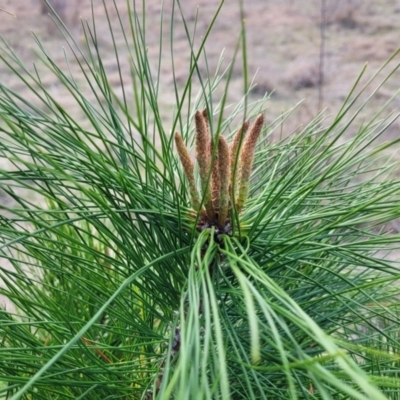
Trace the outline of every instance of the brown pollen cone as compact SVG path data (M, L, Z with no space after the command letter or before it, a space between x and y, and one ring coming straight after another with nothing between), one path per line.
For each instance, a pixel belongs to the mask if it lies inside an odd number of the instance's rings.
M178 154L182 164L185 175L188 181L192 205L195 210L199 212L201 203L197 190L194 175L194 165L190 157L190 155L186 147L180 134L177 131L175 134L175 142Z
M239 193L236 206L237 208L237 212L241 211L247 198L250 177L253 163L255 148L258 139L263 127L264 123L264 115L260 114L256 119L244 141L242 149L240 155L240 163L241 173L240 180Z
M219 200L220 184L219 180L218 157L218 149L214 150L213 142L210 134L210 162L212 167L211 184L211 197L214 210L215 213L218 213L219 209ZM210 126L207 111L205 108L202 112L203 117L206 123L208 131L210 132Z
M220 181L219 162L218 147L215 152L213 149L214 146L211 146L211 151L210 151L212 163L212 168L211 187L212 202L213 204L214 210L217 214L219 212L220 204Z
M224 226L228 217L229 210L230 194L229 190L230 182L230 152L228 143L224 137L220 136L218 146L218 164L220 183L220 207L218 219L218 223L220 227Z
M205 206L209 222L214 222L215 218L215 214L212 203L209 181L209 177L211 170L211 159L210 154L211 138L207 121L204 117L203 112L197 111L195 114L196 138L196 156L199 167L199 169L202 191Z
M249 122L247 119L238 130L235 135L231 144L230 149L230 167L231 171L230 182L230 191L234 190L232 191L236 199L237 192L237 185L234 183L240 181L240 157L238 157L238 152L239 154L241 148L249 126Z

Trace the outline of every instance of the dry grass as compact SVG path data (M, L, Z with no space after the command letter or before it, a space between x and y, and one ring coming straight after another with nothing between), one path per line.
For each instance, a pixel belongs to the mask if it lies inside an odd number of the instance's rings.
M255 0L244 5L247 24L248 50L250 75L258 73L256 80L259 84L252 96L259 96L274 89L275 94L270 102L270 113L267 118L273 119L281 112L293 106L298 101L306 97L307 106L312 113L317 112L317 82L315 77L318 66L320 15L320 1L308 0L303 2L270 0ZM400 10L396 1L327 0L327 6L326 79L324 104L332 113L338 108L365 62L369 62L369 67L372 72L395 50L399 43L400 26L398 19ZM49 15L42 15L39 0L6 0L2 6L18 16L14 19L6 14L2 15L1 33L16 47L19 55L30 64L35 58L32 49L34 45L30 36L31 29L44 40L49 52L61 60L63 55L60 48L63 43L61 35L48 34ZM236 1L225 4L222 16L218 21L207 46L208 60L211 71L216 67L221 51L225 48L225 60L229 60L238 34L239 9ZM175 25L175 37L174 52L178 82L184 82L187 76L190 55L182 24L177 21ZM189 25L193 25L197 5L199 5L199 21L197 25L198 36L203 35L217 6L214 2L188 0L182 3ZM105 64L112 71L114 62L112 53L106 51L111 47L102 2L95 2L95 11L98 23L97 27ZM152 29L147 31L150 57L157 58L159 33L157 28L160 5L158 0L149 0L145 2L148 9L148 22ZM172 90L172 77L170 62L163 64L162 74L164 90L160 100L165 103L165 119L169 115L174 97L168 95ZM234 101L241 97L241 66L239 62L235 69L229 100ZM76 13L81 17L90 19L90 0L81 0ZM79 118L80 112L59 89L53 92ZM18 89L19 83L0 65L2 78ZM125 0L118 0L122 16L126 10ZM49 86L57 86L50 76L46 76ZM169 1L165 5L165 16L169 13L171 5ZM168 43L166 39L164 57L169 57ZM118 93L118 76L109 78L115 83ZM394 80L387 89L395 91L396 86ZM123 68L129 71L126 59ZM304 121L291 121L294 125ZM122 39L117 31L117 41ZM111 11L111 16L116 18L116 14ZM119 54L124 62L124 54Z
M286 76L286 81L290 88L296 91L303 89L312 88L318 87L319 83L319 62L318 58L314 56L315 57L305 58L300 57L290 68Z
M69 30L78 34L79 30L80 23L79 18L79 4L78 0L49 0L50 6L42 0L36 0L36 4L34 4L40 11L43 16L51 16L56 18L59 17ZM57 28L53 22L52 18L48 18L46 22L46 27L49 33L53 34L57 32Z

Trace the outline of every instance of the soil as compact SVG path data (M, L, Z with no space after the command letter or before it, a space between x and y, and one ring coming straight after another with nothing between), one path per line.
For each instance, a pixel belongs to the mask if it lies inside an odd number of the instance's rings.
M397 0L326 0L326 10L321 10L321 0L249 0L244 2L249 74L256 85L252 91L252 98L259 98L267 92L272 94L268 105L269 111L267 117L270 121L303 100L295 116L290 119L288 130L310 120L321 108L327 108L327 114L334 115L349 92L363 67L369 63L364 82L400 47L400 6ZM69 52L62 34L53 27L50 17L41 13L41 0L3 0L2 8L16 16L1 13L0 32L15 50L18 56L28 65L37 64L40 72L44 71L38 61L38 47L31 35L36 35L43 43L47 51L62 67L67 68L64 51L69 55L69 69L78 72L77 63ZM240 32L240 10L238 1L225 1L206 46L208 68L213 74L223 53L223 67L231 60ZM161 83L165 89L160 97L160 103L165 106L165 118L169 119L174 101L173 79L169 47L170 17L173 6L173 0L166 0L164 6L163 46L161 74ZM99 46L111 81L118 93L119 78L105 11L101 0L93 0ZM205 33L220 2L208 0L184 0L182 4L182 10L191 32L196 24L196 45ZM175 6L174 31L174 59L176 80L183 85L188 74L190 59L190 49L179 15L179 10ZM156 65L160 44L160 0L146 0L146 14L147 22L146 37L149 55ZM79 45L83 45L83 31L69 18L68 14L79 16L84 23L92 21L91 0L69 1L71 7L64 19L72 30ZM82 117L75 101L63 93L59 83L53 75L46 73L43 77L44 82L56 98L74 115ZM400 74L396 74L379 92L370 103L366 115L378 109L398 90L398 78ZM230 102L238 101L243 95L242 55L240 53L233 74L229 95ZM32 95L4 65L0 65L1 79L24 96L35 101ZM118 45L122 71L129 73L128 53L120 29L115 28L115 39ZM127 6L125 0L116 0L121 18L126 25ZM113 6L113 2L108 1L108 14L115 27L118 22L118 15ZM396 136L399 126L395 123L387 132L388 137ZM324 37L323 64L321 69L321 25ZM390 109L399 109L400 99L395 99ZM78 81L84 79L81 72L73 76ZM140 16L143 10L137 9ZM386 76L383 71L381 78Z

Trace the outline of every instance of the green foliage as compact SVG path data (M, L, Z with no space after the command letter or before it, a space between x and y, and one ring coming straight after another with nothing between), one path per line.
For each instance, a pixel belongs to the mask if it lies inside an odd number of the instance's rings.
M32 103L0 83L1 156L13 166L1 169L0 186L13 205L1 204L1 253L4 263L0 268L1 292L14 307L0 310L0 396L10 399L170 399L372 399L400 399L399 352L398 265L382 256L397 247L399 238L385 226L400 215L400 182L392 177L399 165L385 158L386 150L398 144L377 141L396 116L379 120L377 114L361 126L355 120L365 103L356 108L361 91L354 87L337 116L327 128L320 114L304 128L278 141L272 140L273 131L286 128L282 117L264 127L256 147L249 196L240 215L232 210L234 233L217 235L214 226L198 231L198 218L190 207L190 192L169 131L161 116L158 85L161 65L150 65L145 34L145 14L134 6L129 11L130 33L125 38L131 59L131 98L124 89L121 98L113 92L97 43L96 30L86 26L87 53L74 53L96 103L78 87L72 74L61 70L38 41L45 64L75 100L85 117L85 125L68 114L52 96L37 73L31 73L3 41L0 58L37 98ZM245 67L244 100L232 108L225 106L233 64L223 74L220 70L202 75L199 66L208 34L197 48L177 0L172 11L183 21L192 50L189 78L182 87L175 81L176 107L171 132L179 129L190 148L193 143L193 117L197 109L208 108L213 136L234 134L245 120L265 111L267 97L251 104ZM214 90L226 82L223 100L215 101ZM195 75L201 83L200 94L193 100ZM246 60L244 33L238 44ZM120 87L128 88L127 77L120 74ZM348 135L352 123L360 128L354 135ZM119 48L114 44L117 67Z

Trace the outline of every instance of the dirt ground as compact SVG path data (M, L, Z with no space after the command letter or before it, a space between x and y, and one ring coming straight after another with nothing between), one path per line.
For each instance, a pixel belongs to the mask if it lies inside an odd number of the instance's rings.
M268 92L272 92L268 105L267 121L271 121L303 99L303 103L285 127L289 131L308 121L323 107L332 115L338 110L364 65L368 62L368 69L363 82L369 77L400 47L400 4L398 0L326 0L326 7L321 10L321 0L244 0L244 16L246 25L247 53L250 76L257 84L250 95L254 100ZM41 12L40 0L2 0L0 7L15 16L0 12L0 33L14 49L17 55L31 68L36 64L43 81L51 93L69 113L85 123L83 114L73 99L66 95L57 79L46 71L38 60L37 49L33 36L39 37L49 53L63 69L68 68L64 56L65 39L53 27L49 16ZM146 0L147 24L146 36L150 58L156 60L159 53L161 35L163 39L163 61L161 69L162 90L160 100L166 121L170 120L174 103L172 71L169 44L172 0L164 0L164 31L160 33L160 20L161 0ZM225 67L231 58L240 33L240 11L238 1L226 0L206 46L208 65L211 72L215 71L223 51ZM96 28L104 63L117 93L120 83L111 39L102 0L93 0ZM197 14L196 30L198 39L205 34L220 1L214 0L182 0L182 10L191 30L194 26ZM188 73L190 60L190 51L182 24L177 17L174 26L174 59L176 79L183 84ZM65 15L65 21L72 30L76 41L82 46L82 31L78 26L79 22L75 15L91 23L91 0L67 0L71 8ZM396 73L379 91L363 112L364 116L373 115L399 88L400 74ZM5 65L0 62L0 80L34 103L35 98ZM229 102L239 101L243 94L241 55L234 69L229 94ZM119 56L123 73L129 74L128 52L124 45L122 31L115 29L115 39L120 49ZM69 65L79 86L84 79L75 60L70 58ZM384 139L392 139L398 136L400 124L395 122L385 133ZM125 0L116 0L122 20L126 22L127 6ZM106 1L111 20L117 24L118 16L113 8L113 1ZM324 48L323 67L321 70L321 23L324 19ZM400 99L396 98L391 104L389 111L400 111ZM323 70L323 85L318 84ZM384 71L377 83L386 76ZM400 64L400 56L395 61ZM374 89L374 84L367 93Z
M247 52L250 75L258 85L252 90L252 97L256 98L273 91L269 105L268 119L273 120L283 111L288 110L301 100L306 99L291 122L293 127L312 118L322 105L333 115L345 98L364 65L368 63L367 78L400 46L400 3L396 0L326 0L326 8L321 10L321 0L245 0L244 13L248 46ZM22 60L29 65L37 61L37 47L32 37L31 31L42 40L47 50L60 64L66 67L62 48L65 44L62 35L54 29L49 16L41 13L41 0L3 0L1 7L16 16L1 13L0 32L11 45ZM216 68L223 50L225 66L231 58L240 32L239 1L228 0L223 6L206 46L209 68L211 72ZM93 0L99 45L103 51L103 60L109 72L110 81L119 86L119 78L102 0ZM204 35L218 5L219 1L203 0L184 0L181 5L190 29L194 26L195 16L198 12L197 37ZM174 49L176 80L184 82L189 66L190 52L182 24L177 17L174 26ZM148 24L146 33L150 57L158 58L160 38L159 15L161 8L161 0L145 0ZM78 18L91 21L91 0L68 0L71 9L65 13L65 21L73 30L78 43L82 44L82 32L77 28ZM163 52L164 61L161 70L164 89L159 101L165 104L165 119L169 116L174 100L169 49ZM59 96L61 104L78 117L82 117L75 102L63 94L55 77L45 73L42 78L55 97ZM379 92L371 102L366 114L381 106L398 90L398 73ZM234 102L240 99L243 92L241 59L235 67L229 94L230 101ZM23 86L4 66L0 65L1 79L29 99L33 96ZM168 48L170 29L170 15L173 5L173 0L165 0L164 5L164 16L163 47ZM123 71L129 72L128 56L121 33L116 29L116 42L121 44L119 53ZM321 69L321 21L323 17L325 21L323 70ZM122 19L126 16L127 8L125 0L116 0ZM117 22L117 14L112 6L113 2L108 0L108 12L113 21ZM388 137L393 137L398 131L399 125L395 125L387 131ZM323 71L322 102L319 89L320 70ZM392 103L392 109L399 109L400 102L399 98ZM70 58L70 66L73 71L77 63ZM76 74L75 79L83 79L82 74Z

